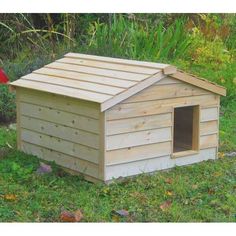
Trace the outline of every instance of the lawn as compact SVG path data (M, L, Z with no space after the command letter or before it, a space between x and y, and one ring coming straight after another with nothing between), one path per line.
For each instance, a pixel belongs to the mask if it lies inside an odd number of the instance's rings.
M80 209L85 217L81 221L88 222L110 222L114 221L129 222L236 222L236 157L224 157L214 161L208 161L189 166L181 167L177 167L171 170L167 171L158 172L152 175L142 175L132 179L128 179L124 182L120 183L114 183L108 186L101 184L93 184L88 182L77 176L72 176L64 172L53 163L48 163L52 166L53 172L42 175L36 173L40 161L35 157L16 151L15 144L16 137L15 132L5 127L0 127L0 146L1 150L0 157L0 222L56 222L60 221L60 215L63 210L73 211ZM124 217L118 216L114 216L113 211L122 209L127 210L130 215Z

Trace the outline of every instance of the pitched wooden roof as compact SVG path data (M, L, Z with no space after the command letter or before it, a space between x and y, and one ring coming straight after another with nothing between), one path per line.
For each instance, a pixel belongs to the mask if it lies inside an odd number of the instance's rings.
M223 95L225 94L225 89L221 87L191 76L189 77L181 72L177 72L176 67L166 64L154 63L123 59L96 56L74 53L68 53L61 59L47 65L40 69L36 70L29 74L12 83L11 86L28 88L81 99L96 102L101 104L101 110L103 111L126 99L131 96L157 82L167 75L170 75L176 78L191 84L208 89L213 92Z

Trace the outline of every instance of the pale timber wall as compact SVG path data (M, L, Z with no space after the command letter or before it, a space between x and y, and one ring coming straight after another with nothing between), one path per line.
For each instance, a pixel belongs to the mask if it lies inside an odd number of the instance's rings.
M47 93L35 91L27 89L17 88L18 126L18 148L27 153L49 161L54 161L58 164L70 170L84 174L89 179L95 180L103 178L99 171L101 163L100 152L100 119L101 117L99 104Z
M219 96L210 92L169 77L166 77L152 86L144 90L106 111L105 117L106 121L105 133L106 137L105 148L106 148L105 157L105 180L110 180L113 178L129 176L152 171L170 168L176 165L185 165L209 159L215 159L217 155L218 139L218 124L219 102ZM199 144L200 151L196 154L177 158L171 158L172 151L173 117L173 107L186 106L189 105L200 105Z

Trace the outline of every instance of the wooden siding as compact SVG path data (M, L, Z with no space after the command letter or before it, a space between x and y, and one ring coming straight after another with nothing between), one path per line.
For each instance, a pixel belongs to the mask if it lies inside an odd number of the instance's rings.
M31 117L22 115L20 123L22 129L23 128L28 129L36 132L45 134L65 140L73 142L87 146L97 149L99 148L99 136L100 135L89 132L69 127L55 123L46 121Z
M193 86L185 83L171 84L158 84L158 82L153 86L147 88L145 92L142 92L142 91L126 100L123 103L139 102L157 100L162 99L166 99L178 97L187 97L201 95L205 95L209 94L209 92L205 90Z
M168 169L173 167L175 166L179 166L191 164L199 162L210 159L215 159L217 154L216 149L217 148L208 148L210 149L205 149L201 150L198 154L182 157L181 158L171 159L169 155L164 156L156 158L149 159L139 160L135 162L127 162L125 163L108 166L106 168L106 181L112 180L112 178L116 178L136 175L138 174L152 172L158 170Z
M98 165L94 163L89 162L85 160L80 159L73 156L56 151L50 148L43 147L36 144L34 144L23 141L22 146L23 151L27 153L29 153L47 161L55 161L55 163L64 167L81 173L81 174L85 174L93 177L98 178Z
M99 131L99 122L95 119L82 116L71 113L65 112L61 110L57 110L52 108L53 107L40 106L32 104L20 102L19 105L21 110L21 114L26 116L33 117L55 123L63 125L74 128L80 129L91 132L96 133L100 132Z
M151 101L132 103L122 103L117 105L113 107L107 111L107 120L111 120L129 118L134 117L145 116L164 113L172 112L173 107L178 106L196 105L201 104L202 108L207 107L217 106L218 104L218 95L210 94L207 95L195 96L190 97L172 98L161 100Z
M107 135L121 134L124 133L134 132L151 129L166 127L171 126L171 113L165 113L163 114L146 116L124 119L107 121Z
M139 160L150 159L163 156L170 155L171 153L171 141L166 142L158 143L157 143L138 146L126 148L119 149L111 151L106 152L106 163L108 166L118 164L129 162L134 162Z
M58 164L68 169L84 174L93 178L99 179L101 176L99 172L100 160L100 111L99 104L85 102L73 99L69 99L56 95L39 92L34 92L27 89L21 89L17 92L18 96L19 124L20 135L19 139L21 140L21 149L27 153L35 155L45 160L54 161Z
M106 151L105 155L106 171L106 181L114 177L134 175L144 172L151 172L157 170L170 168L176 165L182 165L189 164L209 159L215 159L217 155L218 137L218 114L219 96L202 89L197 88L185 83L166 76L166 78L157 83L106 111ZM172 138L173 130L173 107L191 106L192 105L199 105L200 109L199 113L199 152L193 153L187 156L171 159L173 142Z
M33 90L21 88L17 89L17 94L20 93L19 100L21 102L31 103L37 105L41 106L45 106L46 103L48 107L67 112L85 116L87 117L94 118L98 119L99 117L100 112L98 104L96 103L85 101L75 99L59 95Z
M123 148L128 147L143 145L147 144L163 142L170 141L171 139L171 128L169 127L165 127L167 128L163 128L155 129L129 133L107 136L107 150L111 150Z

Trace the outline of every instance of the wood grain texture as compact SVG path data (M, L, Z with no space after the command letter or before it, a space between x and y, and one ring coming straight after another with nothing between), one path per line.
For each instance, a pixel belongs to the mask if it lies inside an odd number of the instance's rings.
M192 155L174 159L171 159L169 155L166 156L149 159L136 161L137 162L131 162L109 166L106 169L107 173L106 178L107 181L113 179L111 178L115 178L131 176L143 173L147 173L154 172L154 171L168 169L177 166L187 165L203 161L210 159L216 159L217 154L216 152L216 148L210 148L208 149L204 149L202 150L197 154Z
M74 98L90 101L94 102L101 103L107 100L112 97L112 96L104 94L96 93L88 91L73 88L69 87L65 87L60 85L50 84L46 84L41 82L21 79L11 83L15 86L36 90L47 92L49 93L61 95Z
M19 100L21 102L29 103L41 106L52 108L57 110L61 110L67 112L85 116L88 117L97 119L99 118L100 110L99 104L92 102L85 101L54 94L22 88L18 88L18 89L21 93Z
M71 79L79 81L91 82L91 83L107 85L111 86L124 88L128 88L134 85L137 82L126 80L124 83L124 80L111 78L109 77L101 76L97 75L93 75L84 73L80 73L72 71L61 70L50 68L42 68L35 71L33 72L36 74L47 75L54 76L58 77Z
M134 60L117 58L109 57L104 57L100 56L83 54L75 53L69 53L64 56L67 58L85 59L89 60L105 62L118 64L125 65L132 65L141 67L154 68L159 69L163 69L168 66L170 65L166 64L158 63L144 61L140 61Z
M16 125L17 131L16 129L17 133L17 149L20 150L22 149L21 140L21 130L20 126L21 120L21 114L20 101L21 93L20 89L17 89L16 94Z
M165 142L171 140L171 129L172 128L168 127L166 128L162 128L145 131L141 131L129 133L107 136L107 141L106 150L111 150L129 147L137 146L141 145L154 143Z
M201 122L200 125L200 135L204 136L202 135L214 134L218 132L218 122L217 120L213 120L211 121Z
M20 104L21 114L30 117L32 117L59 124L67 126L73 128L75 128L87 131L94 133L99 133L99 124L98 120L71 113L66 112L58 110L51 108L35 105L21 102Z
M189 97L199 95L205 95L209 94L209 92L205 90L193 86L186 83L181 83L179 84L170 84L160 85L156 84L156 86L151 86L148 88L144 90L125 100L123 103L128 103L144 101L148 101L164 99L184 97Z
M180 71L175 72L177 73L171 75L172 77L180 80L184 82L186 82L193 85L207 90L220 95L225 96L226 96L226 89L223 87L209 81L204 80L191 75Z
M140 160L155 158L157 157L169 155L171 154L171 143L170 141L168 142L156 143L152 144L144 145L133 147L126 148L109 151L106 152L106 164L107 166L112 165L124 163L132 162Z
M199 106L194 106L193 109L193 125L192 130L193 128L192 135L192 149L196 151L199 151L199 147L200 131L200 106L198 105Z
M100 180L105 181L106 177L106 167L105 169L106 163L106 128L106 117L105 119L106 114L101 112L100 115L100 124L99 141L99 179L102 179Z
M93 148L68 141L48 135L25 129L21 128L21 140L26 142L29 143L37 145L55 151L59 152L84 160L94 163L98 164L99 162L99 150Z
M144 74L132 73L121 71L117 71L104 69L100 68L88 67L80 65L67 64L63 63L54 62L50 64L49 64L44 67L49 68L64 70L77 72L81 73L85 73L89 74L102 76L120 79L126 80L127 79L133 81L141 81L148 77L150 75L148 74Z
M131 118L117 120L107 121L107 129L106 135L110 135L133 132L145 130L153 129L171 126L172 125L171 120L171 113L163 113L165 114L160 114L147 116Z
M165 75L161 72L158 73L153 75L138 83L128 89L113 97L105 101L101 104L101 110L102 112L119 103L130 97L146 88L147 88L158 81L159 81L165 77Z
M81 65L89 67L101 68L111 70L123 71L128 72L143 74L149 74L149 75L153 74L157 72L157 70L158 69L146 67L148 68L138 66L136 65L122 64L118 64L101 61L97 60L81 59L65 57L66 58L64 58L57 60L57 62L66 63L70 64Z
M33 144L29 143L23 141L22 148L24 152L34 155L42 159L49 161L55 161L55 163L59 165L74 171L91 176L97 178L98 178L98 165L95 164L66 154L53 150Z
M99 135L93 133L78 129L69 127L52 122L50 122L22 115L21 118L20 127L34 131L52 136L58 138L80 144L88 146L97 149L99 149Z
M208 148L213 147L217 147L218 145L218 138L217 134L210 134L212 135L208 135L200 136L200 149Z
M60 85L58 86L68 87L76 89L79 89L92 92L98 93L100 94L115 95L123 91L123 89L121 88L104 85L88 82L81 81L69 79L67 78L61 78L53 76L43 75L33 73L26 76L23 76L22 79L40 82L45 84L45 85L49 84Z
M166 76L166 77L154 84L155 85L159 86L160 85L175 84L179 84L184 83L182 81L175 79L169 76Z
M202 122L206 121L217 120L218 118L218 107L211 107L209 108L201 109L201 114L200 121Z
M172 112L172 108L177 106L198 105L200 104L203 108L206 107L213 106L218 104L218 95L214 95L210 94L212 95L206 95L187 97L175 98L160 100L144 102L130 103L126 103L118 104L107 111L107 119L110 120L122 119L127 118L157 114Z

